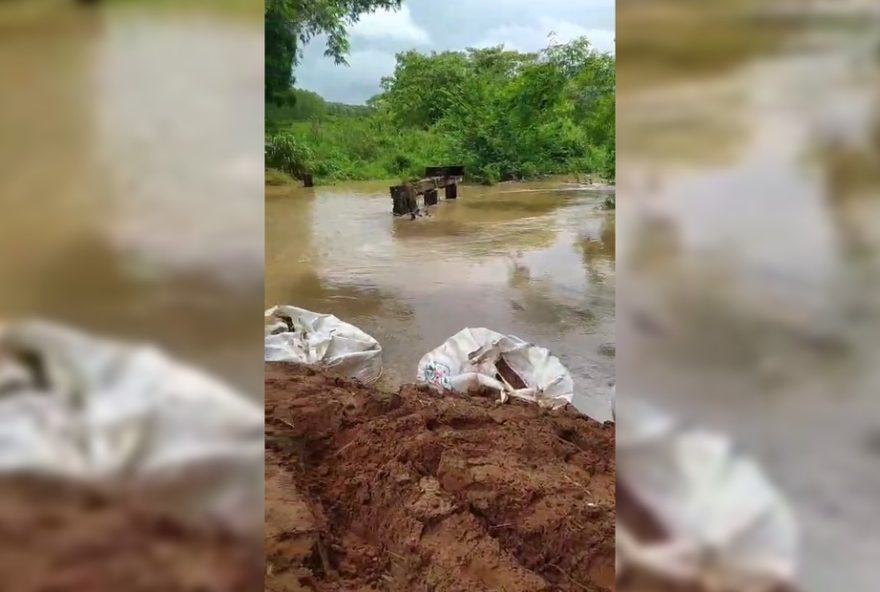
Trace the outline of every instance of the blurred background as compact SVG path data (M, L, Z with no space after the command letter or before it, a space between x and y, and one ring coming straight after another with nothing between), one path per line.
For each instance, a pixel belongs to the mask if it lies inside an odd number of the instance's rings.
M201 590L219 592L262 589L262 524L263 85L263 4L260 0L145 1L2 0L0 10L0 270L0 581L18 590ZM48 325L19 325L30 318L48 321Z
M58 321L95 333L156 343L183 361L208 370L260 401L262 396L263 134L263 69L262 2L257 0L76 2L72 0L4 0L0 4L0 66L5 83L0 102L0 318L6 320L35 316Z
M855 0L762 2L754 0L617 0L618 109L618 288L617 295L618 397L646 397L686 421L729 434L744 452L758 460L792 505L801 529L800 579L804 590L873 590L880 579L880 514L876 513L880 486L880 297L880 6L877 2Z

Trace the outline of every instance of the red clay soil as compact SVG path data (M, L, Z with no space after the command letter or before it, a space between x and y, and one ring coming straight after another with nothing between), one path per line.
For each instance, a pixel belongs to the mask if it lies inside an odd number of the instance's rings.
M0 480L0 590L20 592L258 592L263 589L263 558L259 545L248 544L216 529L187 525L134 503L81 487L52 480L24 477L5 477Z
M713 592L718 589L711 589L695 583L682 583L668 580L653 574L637 570L630 570L618 580L617 588L618 592ZM775 588L766 590L766 592L799 592L794 588L785 585L781 585Z
M284 364L266 364L266 590L273 592L314 591L476 592L501 591L596 592L614 589L614 427L600 424L568 408L552 412L516 400L500 406L492 396L441 394L407 385L397 393L384 393L351 381Z

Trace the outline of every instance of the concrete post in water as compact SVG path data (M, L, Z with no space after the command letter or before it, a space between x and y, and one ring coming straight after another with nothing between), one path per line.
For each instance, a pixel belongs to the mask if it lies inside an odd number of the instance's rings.
M432 189L425 191L424 196L425 206L437 205L438 201L438 191L435 189Z
M409 183L405 185L405 190L407 209L407 213L415 215L419 210L417 198L417 194L414 187Z
M448 200L453 199L457 199L457 184L453 183L445 187L445 198Z
M396 215L401 216L407 213L404 194L402 186L392 186L390 189L391 195L393 202L393 214Z

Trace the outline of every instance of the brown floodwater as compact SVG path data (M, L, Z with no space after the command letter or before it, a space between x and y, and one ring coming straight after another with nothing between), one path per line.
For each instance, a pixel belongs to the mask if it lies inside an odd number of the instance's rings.
M880 38L860 23L827 27L813 21L774 46L723 58L724 67L689 78L686 67L667 79L619 95L618 106L621 249L617 336L620 347L618 396L649 397L688 420L731 434L741 447L759 459L796 508L803 533L802 571L806 590L874 590L880 577L880 520L876 503L880 489L880 363L880 172ZM629 34L619 27L618 39Z
M263 119L261 20L239 15L151 10L149 3L125 3L119 9L83 10L75 2L8 2L0 8L0 69L9 90L0 96L0 319L11 320L35 316L60 321L93 332L154 343L183 359L214 372L258 398L262 392L262 335L261 324L263 237L262 139Z
M600 207L612 189L554 181L503 184L492 187L463 185L458 201L442 200L425 218L393 218L387 182L350 183L310 189L291 186L266 188L266 305L290 304L338 316L370 333L383 345L384 381L391 385L414 380L419 358L465 327L485 327L550 348L571 371L576 383L575 405L600 419L610 418L610 399L614 383L615 214Z

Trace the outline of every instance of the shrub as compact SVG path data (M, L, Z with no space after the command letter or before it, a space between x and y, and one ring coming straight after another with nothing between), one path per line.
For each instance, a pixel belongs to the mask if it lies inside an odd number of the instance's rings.
M300 179L309 171L313 160L311 150L292 134L282 132L271 136L267 140L265 148L265 165Z

